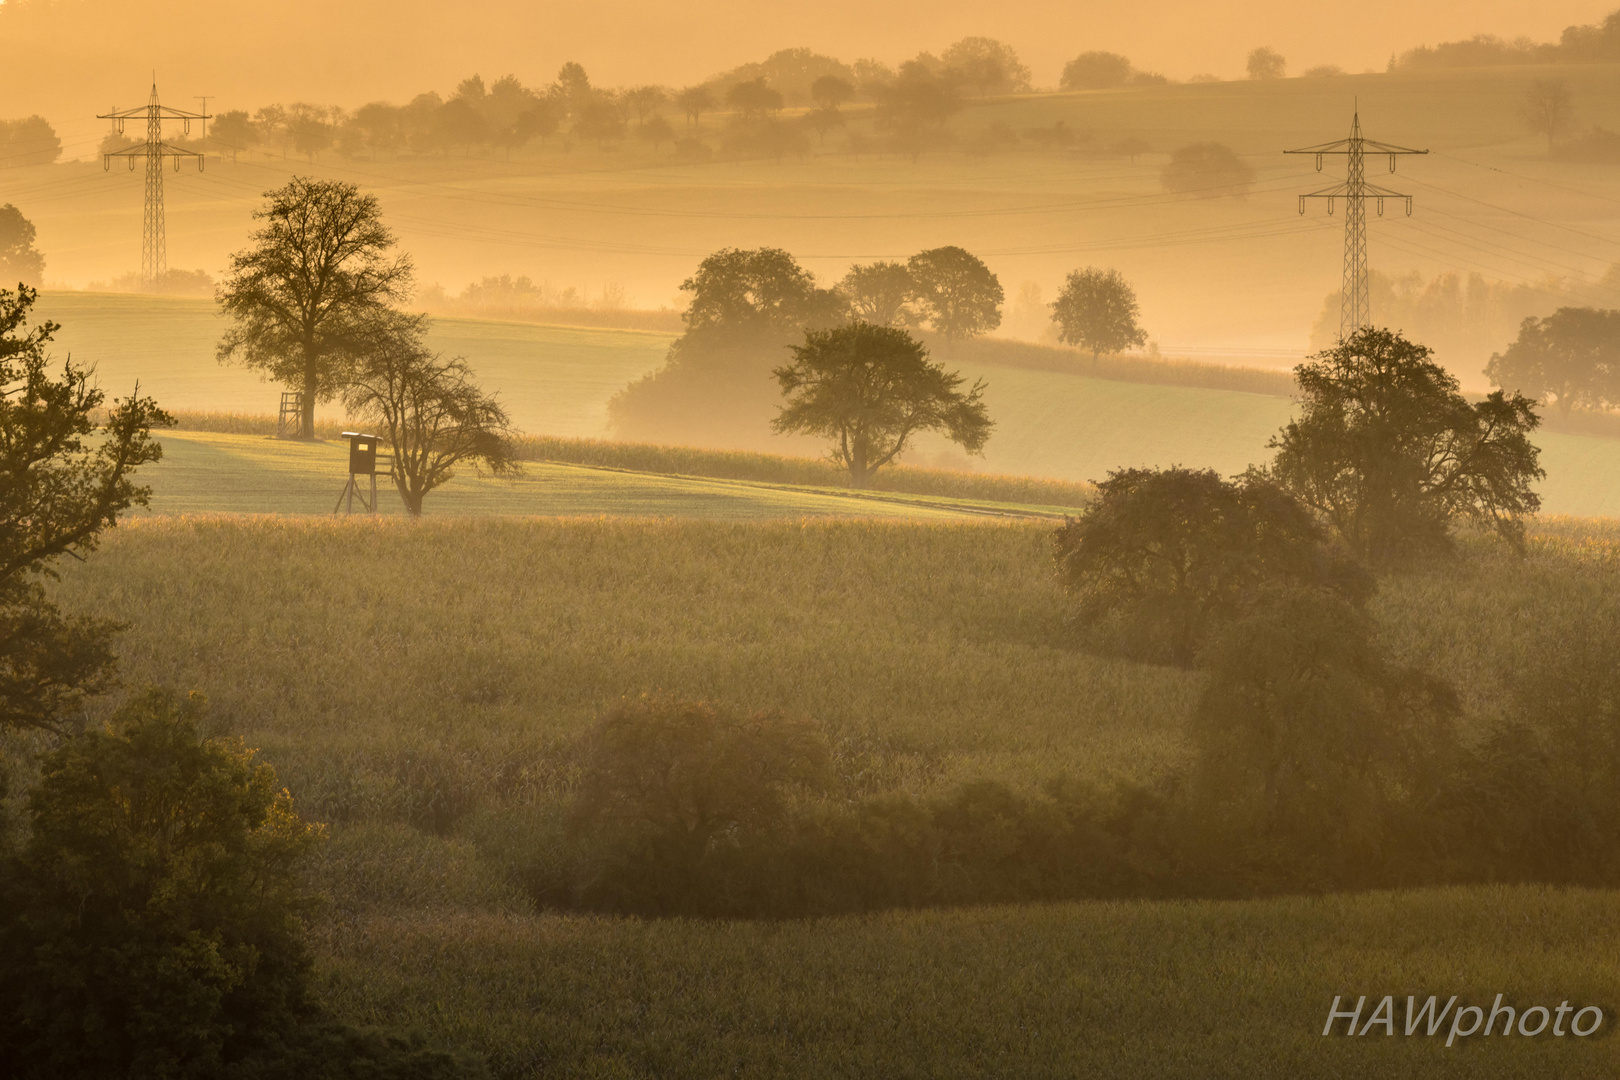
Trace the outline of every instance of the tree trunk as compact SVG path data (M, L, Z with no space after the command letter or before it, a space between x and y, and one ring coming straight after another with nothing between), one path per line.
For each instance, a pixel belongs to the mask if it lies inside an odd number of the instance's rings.
M310 350L306 350L306 359L302 392L302 411L300 439L312 441L315 437L314 415L316 394L318 387L318 371L315 359Z

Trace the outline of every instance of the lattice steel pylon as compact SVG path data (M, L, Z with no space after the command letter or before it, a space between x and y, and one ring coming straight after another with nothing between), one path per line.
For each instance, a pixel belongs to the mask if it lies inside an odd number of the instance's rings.
M1388 198L1405 199L1407 216L1412 215L1413 197L1365 182L1365 157L1367 153L1388 156L1390 173L1395 173L1397 156L1426 154L1430 151L1400 147L1366 139L1361 135L1358 110L1353 116L1351 133L1348 139L1283 152L1287 154L1315 154L1317 172L1322 170L1324 156L1347 156L1347 177L1345 183L1299 196L1299 214L1304 215L1307 199L1327 199L1328 214L1333 214L1335 200L1343 199L1346 205L1340 339L1345 339L1370 323L1370 301L1368 285L1368 255L1365 201L1373 197L1377 214L1382 217L1384 200Z
M118 133L123 134L125 120L144 118L146 122L146 140L124 149L104 154L104 169L110 169L110 162L114 157L128 160L132 172L137 158L146 158L145 199L143 226L141 284L144 291L156 291L166 274L166 228L164 207L162 166L165 158L173 158L175 171L179 170L182 158L196 158L200 172L204 164L204 154L165 143L162 138L162 123L166 120L181 120L184 126L184 133L189 134L191 120L206 120L209 115L168 108L160 104L154 77L148 105L122 111L115 109L96 118L113 120Z

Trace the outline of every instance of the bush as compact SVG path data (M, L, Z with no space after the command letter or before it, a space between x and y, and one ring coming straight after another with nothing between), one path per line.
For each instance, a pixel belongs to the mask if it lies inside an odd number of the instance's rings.
M1255 178L1255 171L1225 144L1211 142L1187 145L1174 151L1160 178L1166 191L1210 197L1229 195L1246 196L1253 185Z
M1366 886L1389 880L1409 839L1402 819L1427 809L1439 791L1441 754L1458 707L1455 693L1438 681L1392 663L1375 641L1370 620L1351 605L1322 591L1289 589L1272 593L1248 615L1218 634L1201 660L1211 674L1193 715L1191 729L1196 755L1187 790L1193 861L1208 860L1198 852L1220 852L1217 874L1244 888Z
M826 741L815 725L774 714L739 716L711 704L645 698L620 704L600 718L585 738L581 776L573 806L572 825L585 843L573 890L578 903L596 909L668 914L699 907L724 910L737 886L730 882L735 864L784 821L790 796L823 790L829 777Z
M1213 631L1240 615L1264 589L1285 585L1322 588L1358 605L1372 593L1372 581L1361 568L1329 547L1325 534L1305 507L1262 477L1225 482L1214 471L1121 469L1099 485L1099 500L1080 517L1068 520L1054 535L1058 571L1074 604L1074 616L1089 647L1145 661L1190 666Z

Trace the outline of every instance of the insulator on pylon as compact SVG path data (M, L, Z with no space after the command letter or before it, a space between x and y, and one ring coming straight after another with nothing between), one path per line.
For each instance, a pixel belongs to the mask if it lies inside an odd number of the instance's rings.
M110 171L110 155L103 155L104 159L104 171Z
M1406 216L1412 216L1413 210L1413 197L1409 196L1406 199Z
M1315 157L1315 167L1318 172L1322 171L1324 166L1324 154L1318 153Z
M1330 217L1334 214L1334 200L1330 197L1327 202L1327 211Z
M1376 211L1378 216L1383 216L1384 210L1384 201L1383 197L1378 197L1376 200Z
M1397 155L1392 152L1389 156L1389 172L1393 174L1396 170Z

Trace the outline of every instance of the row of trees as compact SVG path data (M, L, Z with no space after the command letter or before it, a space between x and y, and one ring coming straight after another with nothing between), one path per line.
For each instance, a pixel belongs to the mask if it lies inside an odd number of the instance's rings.
M1491 35L1477 35L1470 39L1417 47L1390 59L1390 70L1396 70L1503 65L1606 62L1620 61L1620 11L1615 11L1596 24L1578 24L1565 27L1556 43L1538 43L1524 36L1510 41Z

